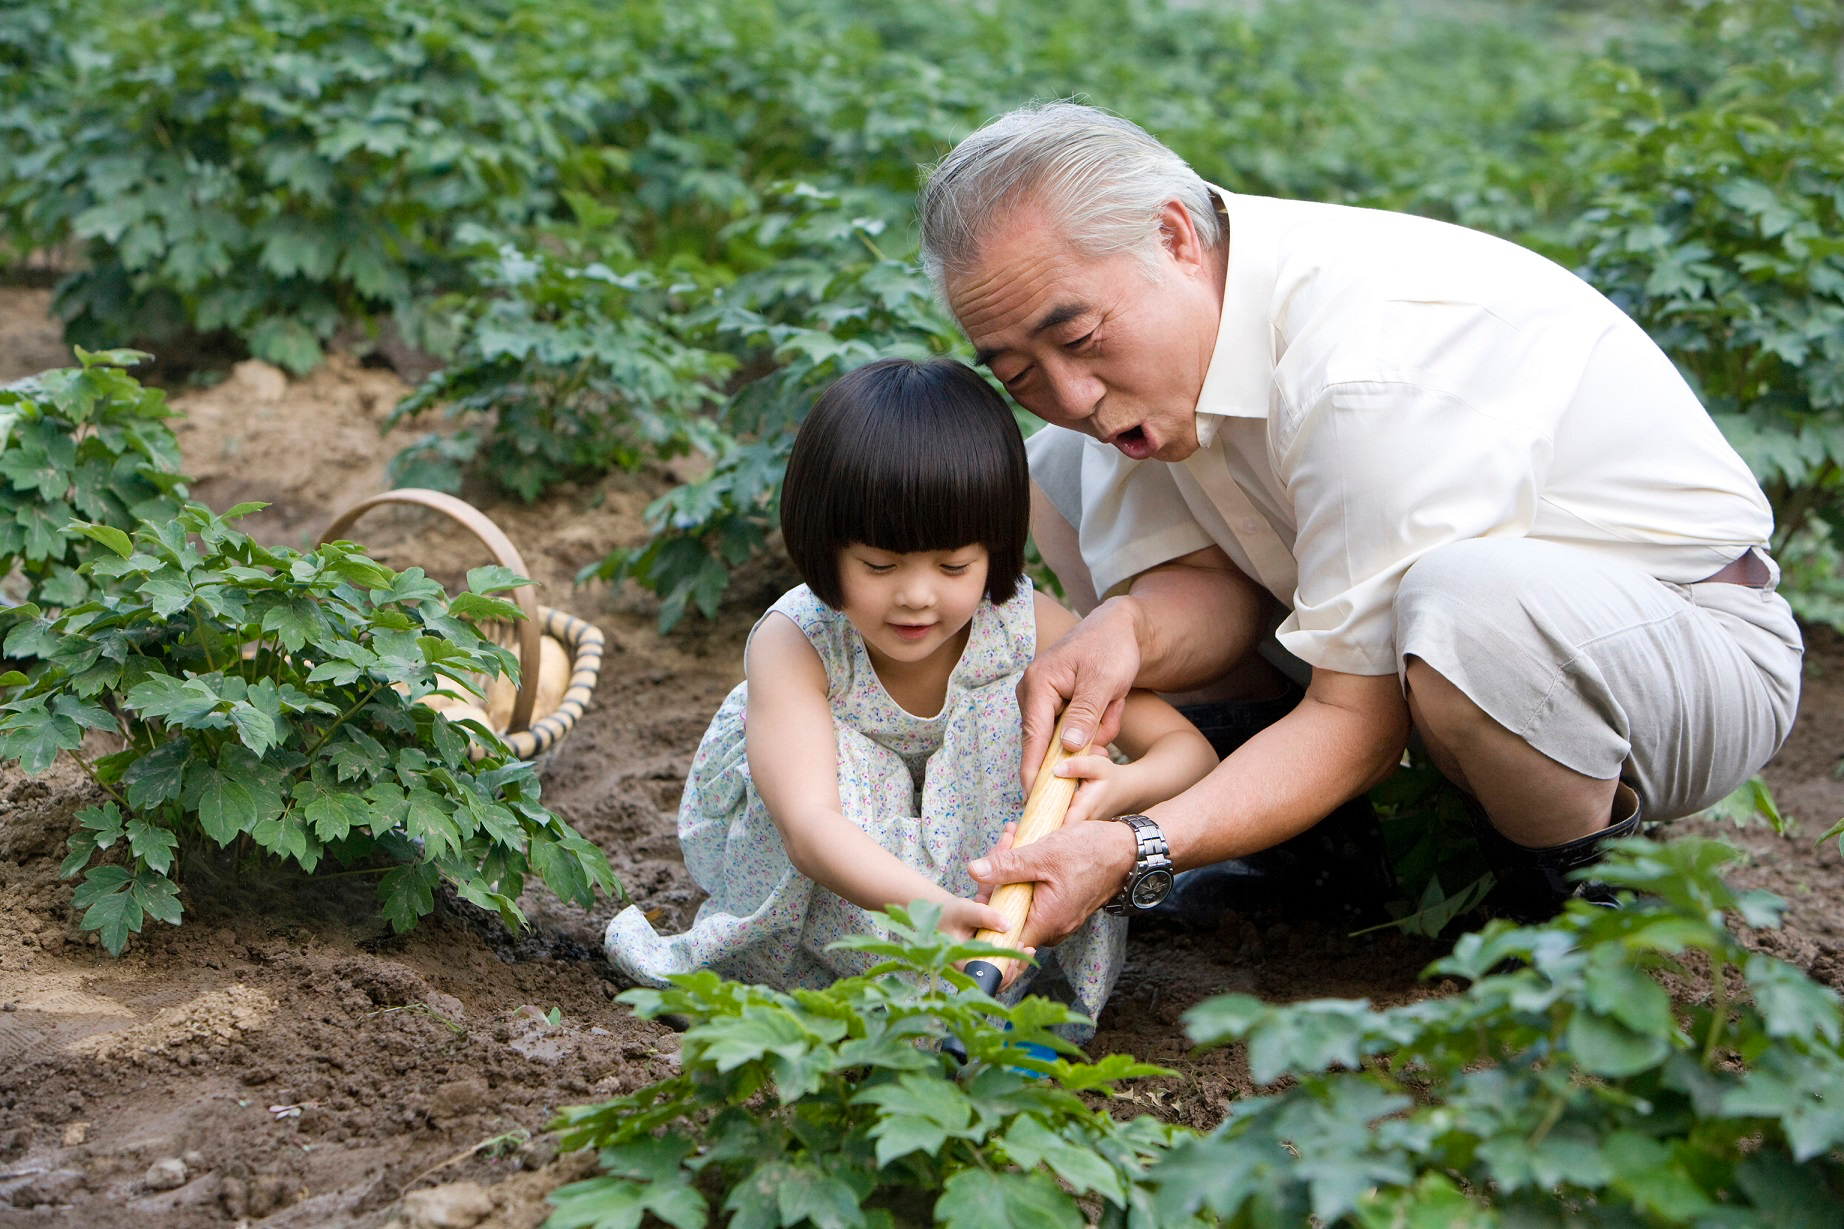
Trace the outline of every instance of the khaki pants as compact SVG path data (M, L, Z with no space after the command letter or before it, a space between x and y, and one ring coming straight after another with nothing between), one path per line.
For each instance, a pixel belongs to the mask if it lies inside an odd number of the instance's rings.
M1550 542L1516 537L1461 541L1427 554L1408 571L1395 599L1397 664L1410 656L1422 658L1501 724L1548 757L1591 778L1622 777L1637 790L1648 819L1670 819L1702 810L1742 784L1772 756L1790 732L1797 706L1803 649L1801 636L1787 603L1774 590L1779 570L1768 561L1772 580L1763 588L1715 582L1681 585L1663 582L1611 556Z

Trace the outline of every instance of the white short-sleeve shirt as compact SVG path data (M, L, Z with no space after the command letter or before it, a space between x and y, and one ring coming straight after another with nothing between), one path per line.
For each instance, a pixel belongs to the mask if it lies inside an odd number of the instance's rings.
M1771 534L1772 516L1766 497L1669 359L1633 321L1581 279L1533 252L1480 232L1404 214L1223 193L1231 239L1225 299L1215 351L1196 409L1199 450L1182 463L1129 460L1108 445L1082 438L1080 542L1099 593L1153 566L1213 543L1292 610L1276 634L1286 648L1313 666L1362 675L1395 673L1392 598L1405 571L1428 550L1465 538L1517 534L1618 555L1669 582L1699 581ZM1052 442L1040 432L1033 454Z

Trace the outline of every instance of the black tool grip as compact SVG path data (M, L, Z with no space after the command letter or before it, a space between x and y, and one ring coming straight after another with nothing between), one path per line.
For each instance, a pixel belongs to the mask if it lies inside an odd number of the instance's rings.
M1003 977L1002 970L997 966L984 960L971 960L962 969L974 982L978 989L989 996L997 993ZM950 1034L943 1039L939 1050L950 1057L957 1064L965 1064L968 1055L959 1038Z
M970 960L964 967L965 974L972 978L977 988L989 996L996 995L1000 987L1003 977L1002 970L993 963L981 960Z

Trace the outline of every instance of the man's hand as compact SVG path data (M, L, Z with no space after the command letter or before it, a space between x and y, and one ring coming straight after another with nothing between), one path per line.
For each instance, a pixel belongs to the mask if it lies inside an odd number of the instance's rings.
M1124 700L1140 670L1140 660L1136 625L1130 599L1116 598L1104 603L1036 658L1024 672L1017 688L1023 732L1021 779L1028 790L1047 751L1050 738L1066 700L1069 715L1062 740L1070 750L1079 750L1090 744L1105 748L1117 734Z
M974 881L988 888L1015 882L1034 882L1032 905L1019 944L1031 949L1061 942L1118 893L1135 862L1137 846L1131 828L1110 820L1072 823L1021 849L998 849L968 865Z

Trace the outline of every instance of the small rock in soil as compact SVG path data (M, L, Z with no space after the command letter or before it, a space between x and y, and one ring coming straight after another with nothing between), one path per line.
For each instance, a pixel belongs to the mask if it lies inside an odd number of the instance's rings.
M430 1117L439 1123L450 1122L467 1116L492 1103L492 1096L485 1081L477 1078L468 1078L444 1084L435 1090L429 1110Z
M188 1171L193 1173L202 1172L208 1168L206 1158L200 1150L189 1150L182 1154L181 1159Z
M184 1185L187 1180L187 1167L182 1159L175 1157L158 1160L147 1170L144 1181L151 1190L172 1190Z
M494 1204L492 1196L479 1184L472 1182L459 1182L443 1186L412 1192L403 1198L402 1208L406 1229L472 1229L493 1212Z

